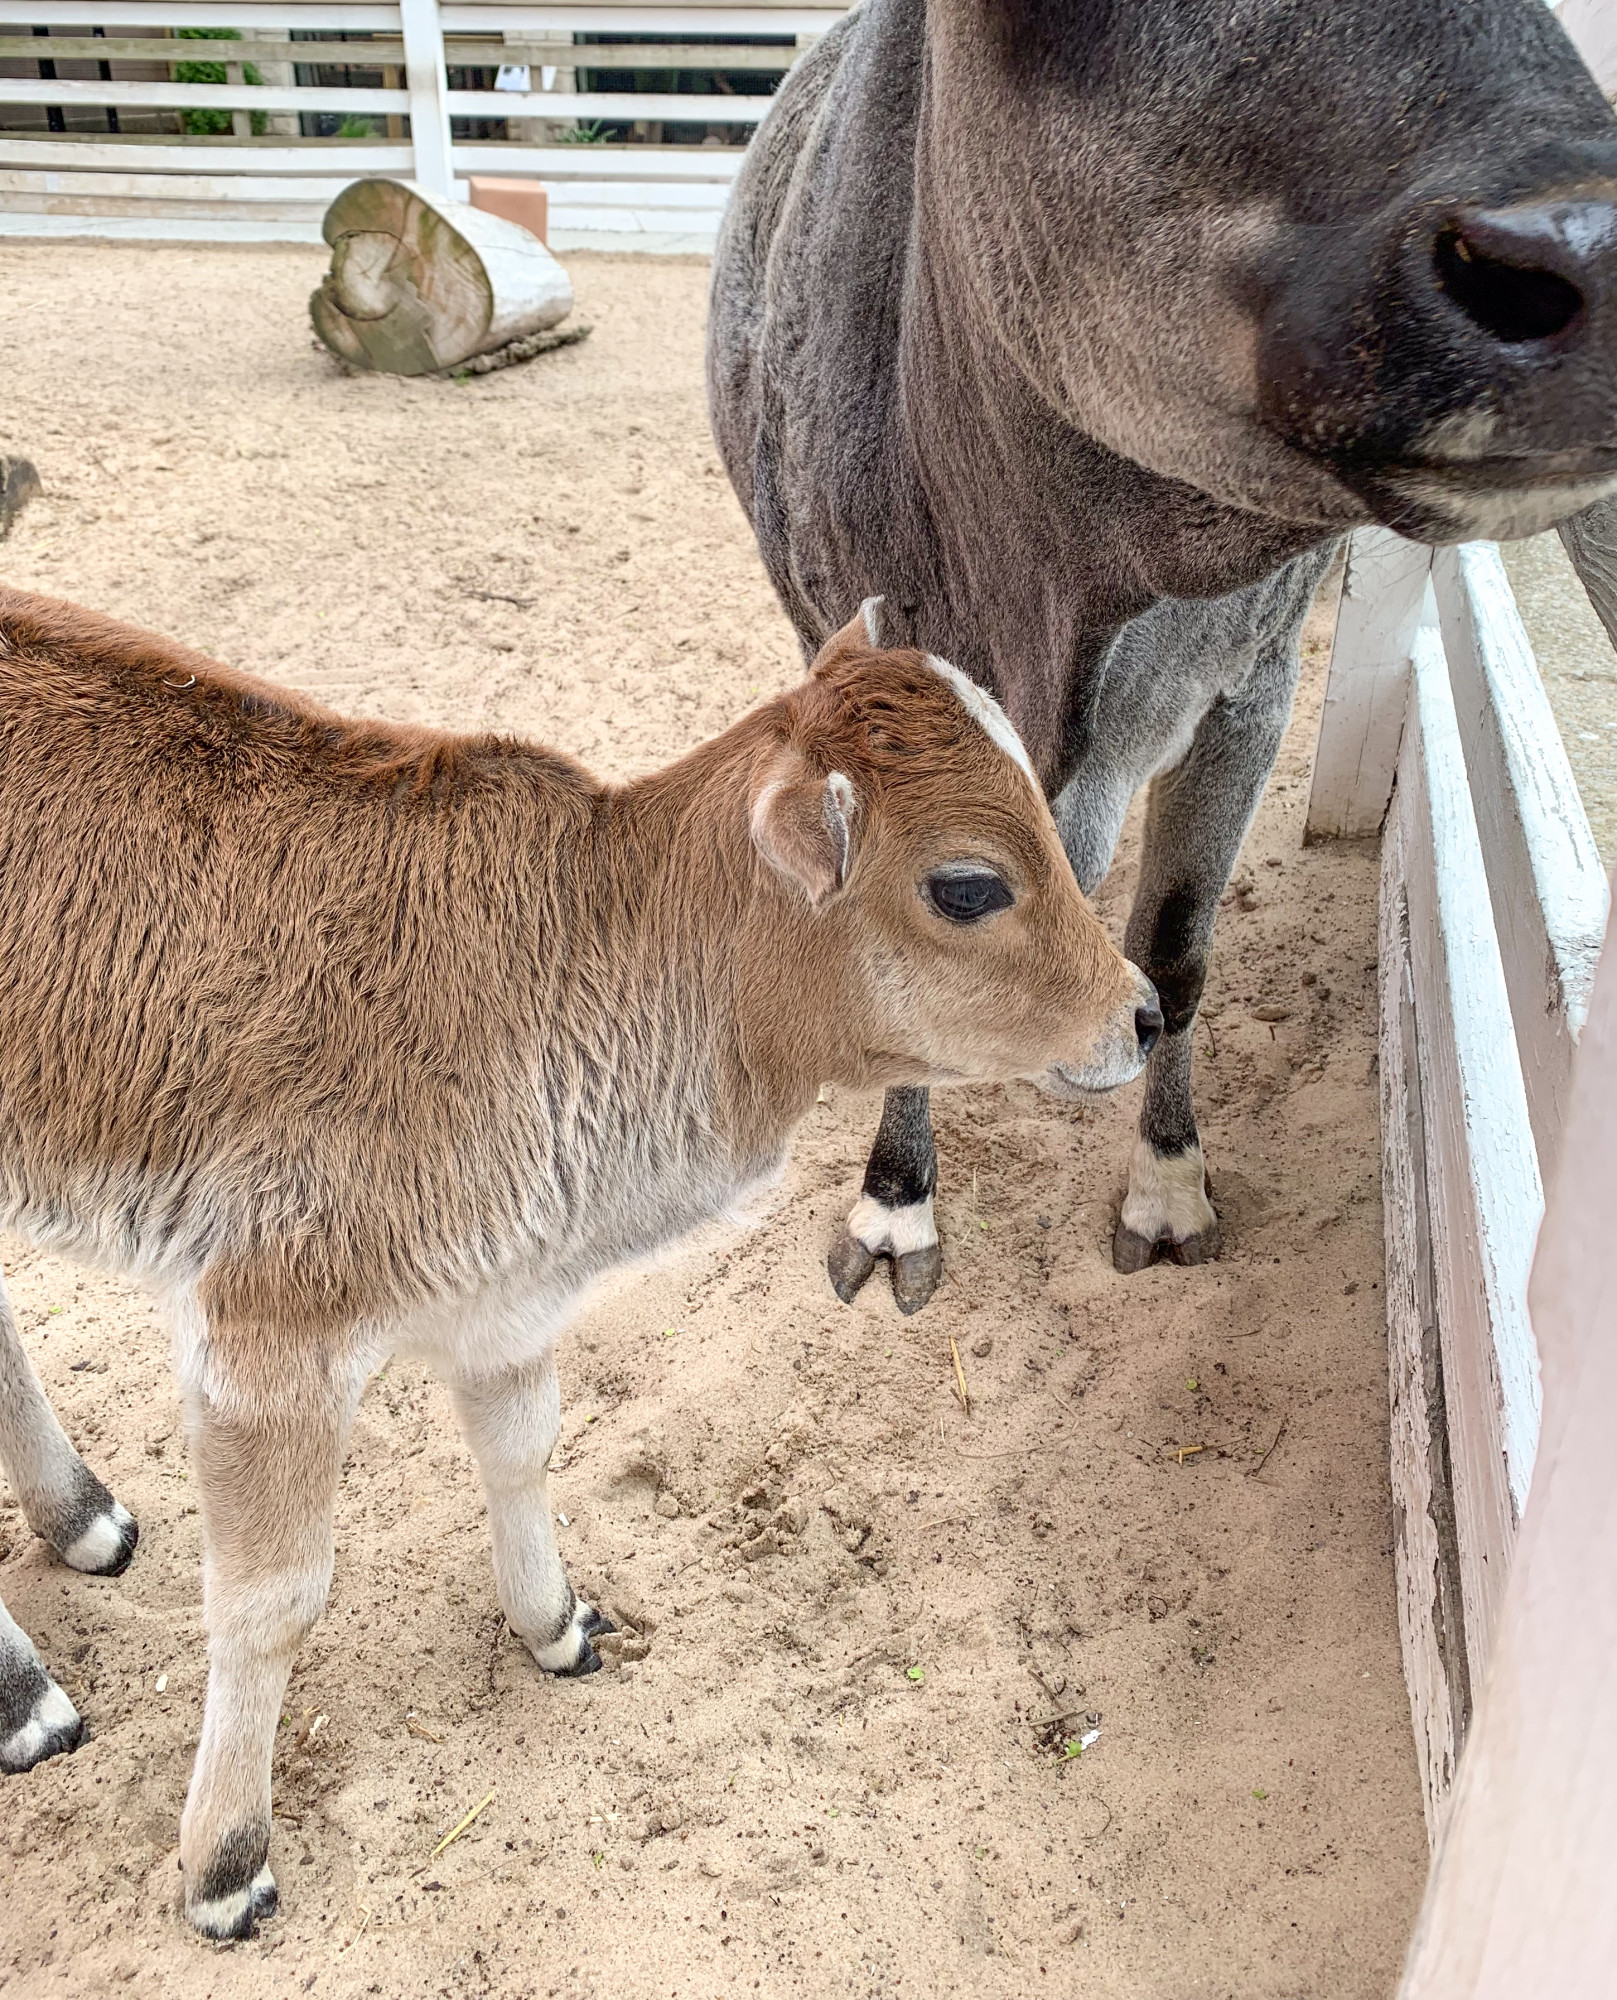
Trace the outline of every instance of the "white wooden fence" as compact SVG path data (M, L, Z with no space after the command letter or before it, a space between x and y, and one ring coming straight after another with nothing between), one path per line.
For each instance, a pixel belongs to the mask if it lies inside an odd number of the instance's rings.
M1570 1108L1576 1054L1607 916L1606 876L1496 547L1481 543L1435 552L1374 529L1351 538L1310 806L1309 838L1373 833L1384 824L1380 918L1381 1078L1399 1611L1430 1829L1435 1834L1492 1647L1538 1446L1541 1407L1539 1356L1526 1302L1533 1247Z
M0 0L0 66L32 72L0 78L0 121L12 107L103 108L120 114L206 110L232 114L233 133L222 136L0 130L0 233L231 240L317 240L324 207L359 174L411 177L435 192L462 195L472 172L534 177L550 192L552 241L561 249L602 236L664 248L710 249L743 146L715 141L713 126L739 138L764 117L769 94L567 89L579 69L783 73L845 10L764 0L694 6L530 5L514 0L86 0ZM703 144L557 143L598 122L709 127ZM382 137L308 138L296 131L297 115L316 111L381 122ZM205 60L227 65L224 83L122 80L115 71L137 63L169 68ZM380 68L386 87L322 87L293 80L298 65ZM512 119L531 136L477 140L452 137L451 119ZM501 69L520 89L450 89L449 69ZM177 29L234 28L240 41L175 40ZM88 78L38 75L41 58L56 67L112 71ZM629 39L605 45L578 39L606 34ZM246 81L243 66L256 65L264 81ZM271 128L254 137L253 113Z

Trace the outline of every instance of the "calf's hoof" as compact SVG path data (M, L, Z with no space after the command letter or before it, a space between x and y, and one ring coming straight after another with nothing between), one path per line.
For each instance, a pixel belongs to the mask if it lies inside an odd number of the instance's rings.
M119 1576L129 1565L138 1543L139 1529L134 1517L97 1482L99 1505L76 1526L77 1531L60 1551L64 1561L81 1572L106 1576Z
M891 1259L893 1295L901 1313L912 1314L926 1304L937 1288L942 1272L942 1257L934 1220L932 1195L900 1206L889 1206L866 1193L855 1206L827 1258L832 1285L843 1303L850 1303L882 1257Z
M249 1938L255 1934L260 1921L273 1916L278 1908L278 1889L268 1863L269 1830L262 1826L241 1827L221 1839L194 1883L187 1877L184 1908L188 1922L202 1935L219 1942Z
M927 1247L895 1256L893 1260L892 1281L894 1298L901 1312L909 1316L920 1310L932 1297L941 1279L943 1263L940 1245L935 1243Z
M558 1637L545 1645L532 1647L536 1660L544 1671L560 1678L582 1677L600 1670L603 1663L592 1642L595 1637L617 1631L612 1621L587 1601L576 1599L570 1618Z
M845 1228L832 1245L827 1259L829 1276L834 1290L843 1304L850 1304L873 1271L877 1257Z
M35 1656L1 1661L7 1672L0 1682L0 1774L17 1775L52 1757L72 1752L85 1738L85 1725L68 1696L51 1678Z

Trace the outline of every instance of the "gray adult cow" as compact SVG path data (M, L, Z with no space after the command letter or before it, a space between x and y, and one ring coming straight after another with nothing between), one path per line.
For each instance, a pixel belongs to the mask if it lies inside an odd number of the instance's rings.
M1541 0L866 0L792 70L750 149L722 232L713 275L708 377L715 433L776 588L809 655L868 597L883 595L881 640L944 655L996 694L1023 735L1086 893L1105 873L1130 796L1152 781L1140 881L1125 947L1159 987L1166 1028L1152 1058L1113 1261L1202 1260L1218 1242L1190 1093L1191 1039L1216 908L1274 759L1295 689L1300 623L1342 530L1375 520L1430 542L1533 533L1617 486L1617 125ZM905 1311L929 1298L942 1266L931 1209L936 1167L926 1094L890 1092L860 1199L831 1255L832 1280L847 1299L885 1253Z

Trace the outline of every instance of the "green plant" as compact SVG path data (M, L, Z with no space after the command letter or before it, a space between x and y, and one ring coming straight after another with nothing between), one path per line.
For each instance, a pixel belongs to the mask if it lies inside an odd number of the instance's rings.
M183 127L188 134L197 136L224 134L233 131L232 112L214 109L193 109L182 112ZM174 67L174 77L177 82L221 84L227 82L227 69L223 61L178 62ZM219 41L242 40L238 29L208 27L176 29L176 39ZM265 79L255 64L243 64L243 80L247 85L262 86ZM254 112L250 115L253 136L262 136L267 130L266 114Z
M582 122L563 132L559 136L561 143L580 145L602 145L610 143L610 136L603 122L597 119L588 123Z
M343 139L366 139L375 135L375 120L361 114L348 113L343 116L336 136Z

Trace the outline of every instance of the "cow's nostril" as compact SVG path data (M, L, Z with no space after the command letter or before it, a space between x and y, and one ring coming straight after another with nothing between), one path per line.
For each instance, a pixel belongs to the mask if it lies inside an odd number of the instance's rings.
M1491 255L1463 230L1452 226L1439 236L1433 253L1438 276L1445 291L1476 326L1503 344L1516 345L1549 338L1567 329L1585 304L1578 288L1556 271ZM1531 254L1528 243L1522 242L1520 250Z
M1139 1046L1143 1055L1149 1055L1161 1036L1164 1023L1160 1008L1155 1005L1137 1007L1134 1019Z

